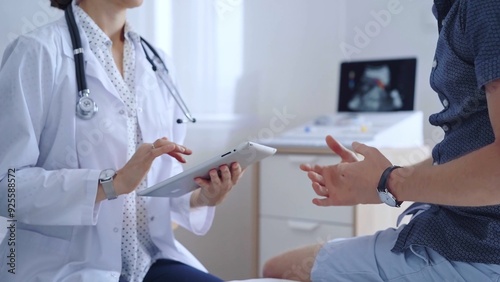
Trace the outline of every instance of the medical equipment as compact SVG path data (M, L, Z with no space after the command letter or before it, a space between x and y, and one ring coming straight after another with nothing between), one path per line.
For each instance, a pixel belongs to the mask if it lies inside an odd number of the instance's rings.
M65 11L65 17L68 25L72 43L75 62L76 75L78 88L78 101L76 105L76 115L80 118L87 120L91 119L98 111L98 107L97 105L90 96L90 91L87 87L85 74L83 50L79 31L74 17L72 5L68 5ZM170 77L167 67L155 49L145 40L141 37L140 39L142 47L148 61L151 65L153 70L165 85L177 104L179 106L187 120L181 119L177 119L176 123L196 122L196 118L193 118L189 110ZM161 67L161 71L165 72L164 76L157 72L159 71L158 65ZM146 48L148 48L153 57L152 59Z

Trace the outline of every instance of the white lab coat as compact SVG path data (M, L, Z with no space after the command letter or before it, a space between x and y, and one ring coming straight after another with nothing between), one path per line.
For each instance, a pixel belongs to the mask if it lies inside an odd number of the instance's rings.
M86 62L86 78L92 97L100 109L92 120L83 120L76 117L77 88L71 40L66 22L63 18L13 42L5 51L0 76L0 215L7 218L7 169L15 167L15 218L17 222L15 237L15 276L7 272L10 268L5 262L11 248L4 239L0 247L0 281L118 281L121 268L121 244L123 197L95 204L99 172L106 168L120 169L127 161L127 144L126 107L100 64L91 51L84 32L80 29ZM170 94L156 76L146 59L141 46L136 45L136 87L138 120L145 142L152 142L163 136L182 144L185 134L185 126L176 124L175 119L184 117ZM175 241L171 227L171 219L196 234L205 234L213 222L214 208L201 208L189 211L189 194L179 198L147 198L148 225L152 240L161 251L159 257L175 259L204 270L203 266L179 243ZM162 156L155 160L147 177L148 187L179 172L183 167L170 156Z

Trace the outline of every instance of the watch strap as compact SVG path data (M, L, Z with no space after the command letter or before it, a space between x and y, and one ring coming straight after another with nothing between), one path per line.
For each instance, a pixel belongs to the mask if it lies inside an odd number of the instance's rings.
M115 191L113 183L114 176L116 176L116 171L115 174L111 177L108 179L101 179L100 177L99 181L102 186L102 187L107 199L110 200L116 199L117 197L116 191Z
M110 181L102 182L101 183L102 186L107 199L110 200L116 199L117 197L112 181L111 179Z
M401 166L393 165L384 170L384 171L381 176L378 184L377 189L379 193L386 193L392 196L396 202L396 207L400 207L400 205L404 202L402 201L398 201L393 194L389 191L387 187L387 183L389 176L392 171L396 169L401 168Z

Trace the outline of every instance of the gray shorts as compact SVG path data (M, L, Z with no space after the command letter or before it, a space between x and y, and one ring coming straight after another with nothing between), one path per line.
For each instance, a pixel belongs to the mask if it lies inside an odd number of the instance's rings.
M372 235L345 239L338 239L330 241L323 246L316 257L311 274L312 281L356 281L421 281L425 282L440 281L460 281L469 282L500 281L500 265L449 261L431 249L417 245L413 245L403 253L394 253L390 251L404 225L396 229L391 228Z

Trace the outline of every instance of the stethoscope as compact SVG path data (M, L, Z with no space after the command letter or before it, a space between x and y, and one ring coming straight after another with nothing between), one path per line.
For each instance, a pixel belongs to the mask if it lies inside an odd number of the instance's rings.
M76 76L78 88L78 101L76 105L76 114L80 119L89 120L98 112L98 107L97 105L90 96L90 91L87 87L84 64L83 48L81 43L81 39L77 25L74 17L72 4L69 4L65 11L65 17L68 25L72 43L75 62ZM140 39L143 50L147 59L151 65L153 70L165 85L177 104L180 108L187 119L188 120L177 119L177 123L196 122L178 91L171 79L165 64L155 49L145 40L141 37ZM161 66L161 70L165 71L165 75L159 75L156 61ZM153 58L149 56L152 52ZM145 49L149 48L149 52Z

